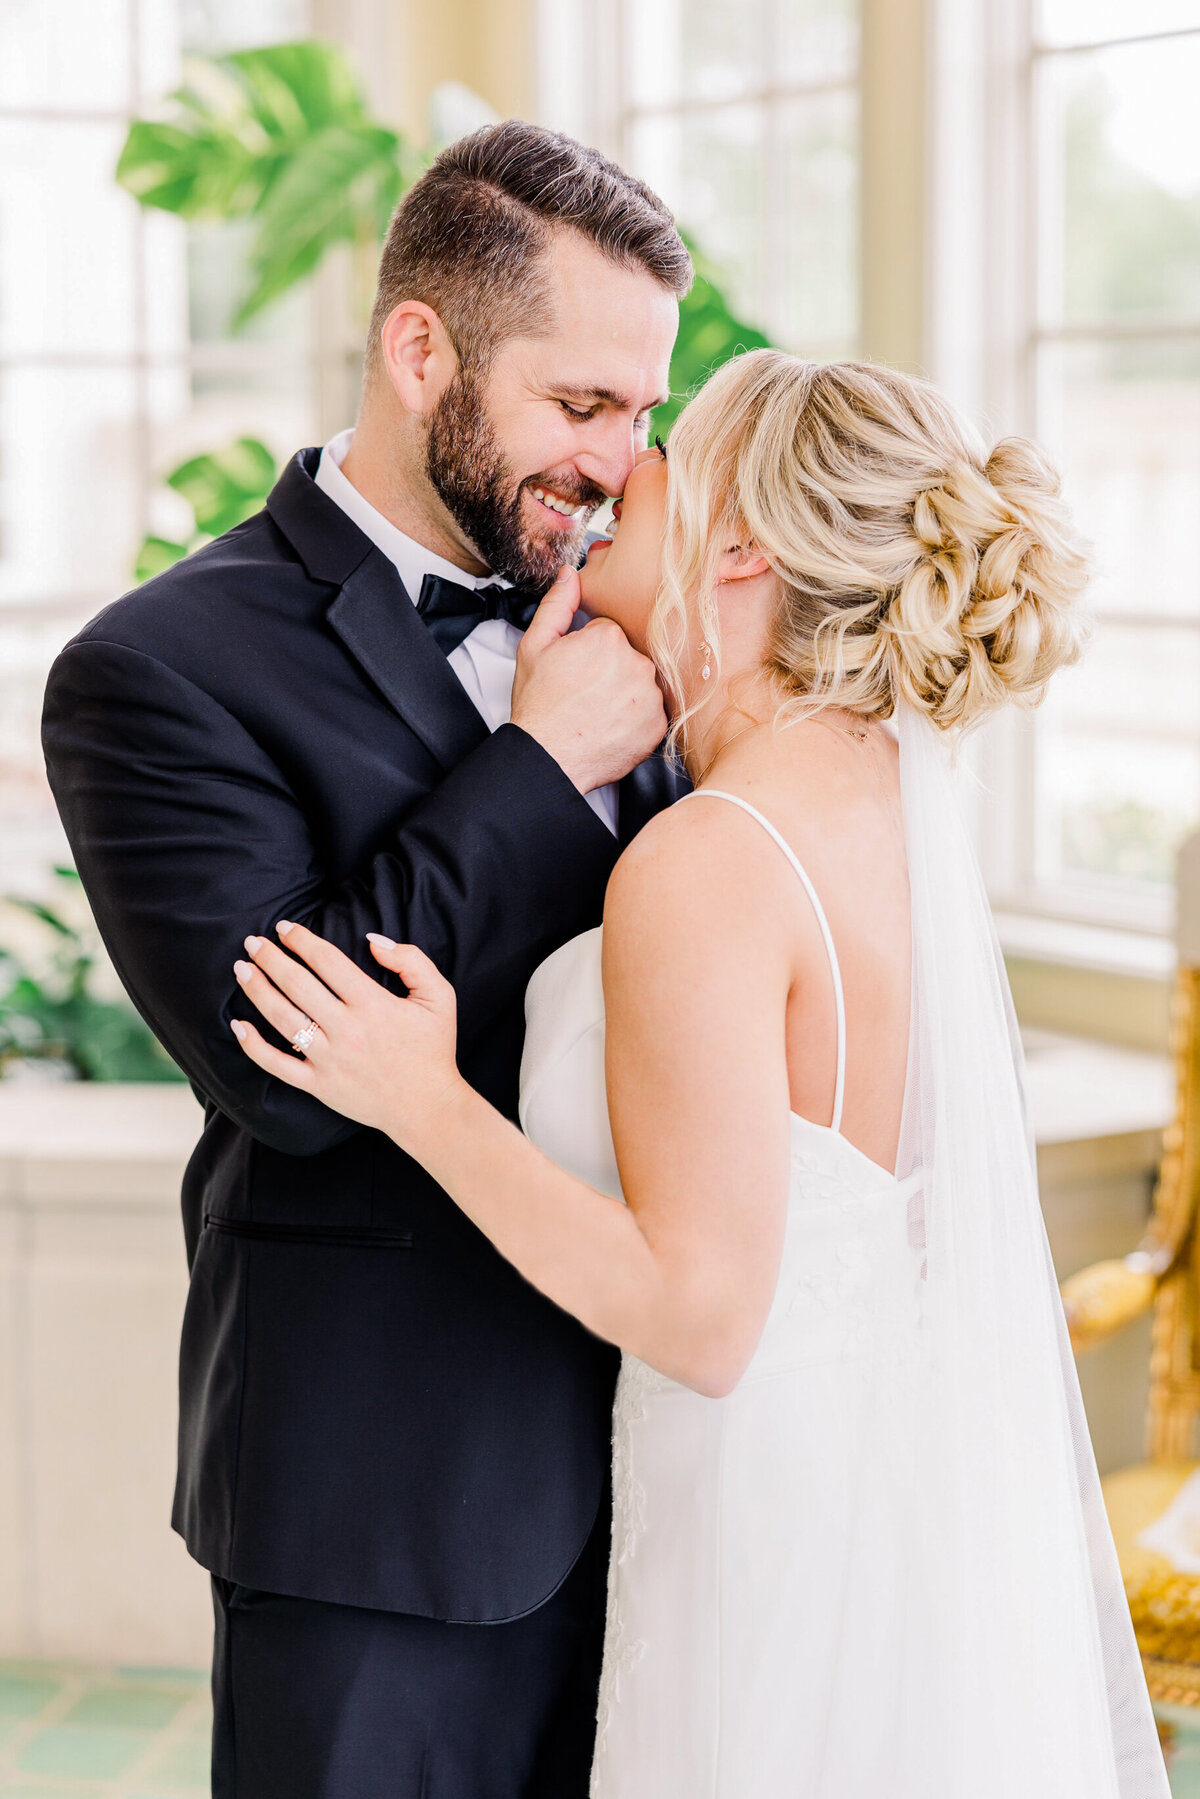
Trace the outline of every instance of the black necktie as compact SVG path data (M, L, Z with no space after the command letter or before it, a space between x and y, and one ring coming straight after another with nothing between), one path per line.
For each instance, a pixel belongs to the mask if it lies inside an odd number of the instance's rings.
M444 654L448 655L484 620L499 618L523 630L527 627L542 596L513 587L490 586L480 589L473 589L428 573L423 580L417 611Z

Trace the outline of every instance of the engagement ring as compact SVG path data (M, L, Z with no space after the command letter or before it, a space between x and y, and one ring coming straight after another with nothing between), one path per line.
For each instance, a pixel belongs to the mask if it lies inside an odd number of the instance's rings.
M293 1049L302 1055L306 1055L314 1042L317 1032L317 1026L311 1019L305 1018L305 1022L291 1040Z

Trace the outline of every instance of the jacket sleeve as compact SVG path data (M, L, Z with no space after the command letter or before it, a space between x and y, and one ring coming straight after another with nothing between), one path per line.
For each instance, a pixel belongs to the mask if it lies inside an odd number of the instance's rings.
M67 646L51 672L42 724L49 778L86 892L117 972L144 1018L201 1093L262 1142L293 1155L318 1154L359 1128L256 1067L239 1050L228 1025L241 996L231 969L247 934L269 935L281 916L305 923L379 977L364 940L368 929L421 945L458 989L463 1046L518 996L533 966L564 938L591 922L617 852L615 841L553 759L519 727L503 726L398 817L368 861L349 879L330 884L300 805L281 771L238 720L186 678L136 649L87 637Z

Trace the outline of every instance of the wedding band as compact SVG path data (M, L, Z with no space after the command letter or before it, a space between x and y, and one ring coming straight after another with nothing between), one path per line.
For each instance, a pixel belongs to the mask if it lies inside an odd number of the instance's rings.
M306 1055L315 1040L318 1027L312 1020L306 1017L303 1025L294 1036L291 1041L293 1049L302 1055Z

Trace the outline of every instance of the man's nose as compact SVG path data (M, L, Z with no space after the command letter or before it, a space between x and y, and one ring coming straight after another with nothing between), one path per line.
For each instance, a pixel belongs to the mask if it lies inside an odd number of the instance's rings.
M610 414L605 418L592 421L585 442L577 452L574 461L580 474L610 495L622 494L639 450L643 447L635 418L625 414Z

